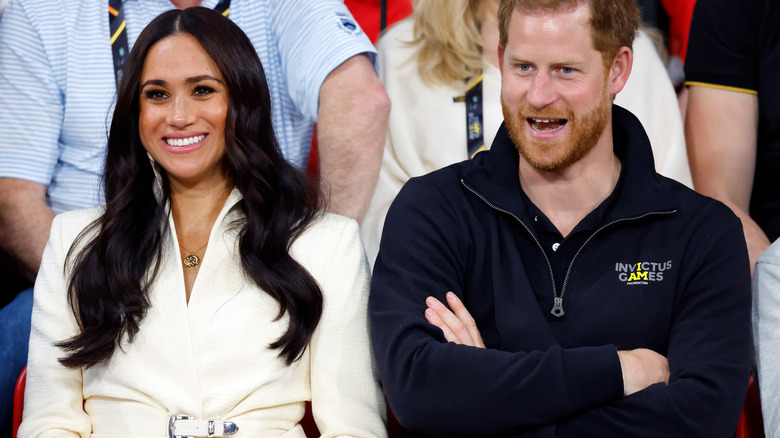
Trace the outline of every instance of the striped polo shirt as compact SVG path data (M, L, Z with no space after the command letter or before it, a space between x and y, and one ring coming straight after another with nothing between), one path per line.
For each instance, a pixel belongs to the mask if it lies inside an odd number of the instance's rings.
M101 175L112 108L116 91L109 31L108 0L11 0L0 24L0 176L24 179L48 186L47 199L55 214L102 203ZM370 42L355 24L343 2L338 0L232 0L229 17L250 37L261 59L270 89L273 121L278 140L285 157L296 166L306 168L313 124L317 118L319 89L326 76L345 60L357 54L368 53L376 66L375 50ZM169 0L124 0L128 42L131 47L147 23L173 6ZM218 0L203 0L203 6L213 8Z

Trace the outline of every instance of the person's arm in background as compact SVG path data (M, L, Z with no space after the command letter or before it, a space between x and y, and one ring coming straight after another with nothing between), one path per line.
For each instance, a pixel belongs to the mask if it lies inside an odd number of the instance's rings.
M758 97L754 94L704 86L692 85L689 89L686 131L688 154L695 189L701 193L719 200L729 206L741 220L747 244L752 272L759 257L770 243L766 235L750 216L749 207L755 170L758 115Z
M328 210L362 222L375 188L381 163L390 108L390 101L368 57L364 55L356 55L342 63L327 76L320 89L317 135L320 158L320 176L324 192L328 197Z
M4 12L0 35L0 88L4 96L0 100L0 248L21 265L24 276L31 281L35 278L54 215L46 200L47 185L51 180L59 152L58 139L63 118L62 97L56 83L49 59L52 54L46 50L37 27L43 19L38 15L46 11L25 9L21 2L12 2Z
M685 66L685 82L688 87L688 98L685 130L689 161L695 189L699 192L724 202L741 219L747 245L752 273L758 258L770 243L765 233L749 215L758 151L759 97L762 69L760 61L764 50L759 33L767 26L774 26L777 17L767 16L766 0L747 0L740 2L725 0L696 2L691 23Z
M374 190L381 161L390 104L376 72L378 66L375 49L341 0L287 0L272 2L269 10L275 47L280 58L286 92L294 107L282 107L294 117L317 125L317 137L321 188L328 202L327 210L362 221ZM300 145L288 145L294 149ZM276 124L275 129L284 129Z
M48 238L54 214L45 201L46 187L34 182L13 178L0 178L0 244L5 252L13 256L20 263L25 277L29 280L33 281L40 266L42 253Z

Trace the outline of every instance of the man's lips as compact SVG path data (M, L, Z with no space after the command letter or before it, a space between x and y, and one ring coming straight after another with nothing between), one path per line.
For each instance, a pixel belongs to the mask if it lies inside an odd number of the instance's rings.
M553 118L527 118L527 120L532 129L536 131L543 132L549 132L556 131L561 129L565 126L568 121L567 119Z

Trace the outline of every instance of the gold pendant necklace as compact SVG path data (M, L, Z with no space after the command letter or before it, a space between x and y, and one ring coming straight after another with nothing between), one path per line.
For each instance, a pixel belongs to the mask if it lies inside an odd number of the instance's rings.
M208 242L195 251L191 251L187 249L180 244L178 245L184 250L189 253L183 260L184 265L189 268L196 268L199 264L200 260L196 253L207 246Z

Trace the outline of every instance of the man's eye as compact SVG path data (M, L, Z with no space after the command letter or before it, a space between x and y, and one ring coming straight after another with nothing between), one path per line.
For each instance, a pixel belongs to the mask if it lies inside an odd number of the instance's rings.
M531 70L531 66L528 64L519 64L518 68L522 71L529 71Z
M561 70L563 73L568 74L573 72L573 69L569 67L562 67Z
M208 86L197 86L193 92L194 95L199 96L205 96L210 94L216 91L212 88Z

